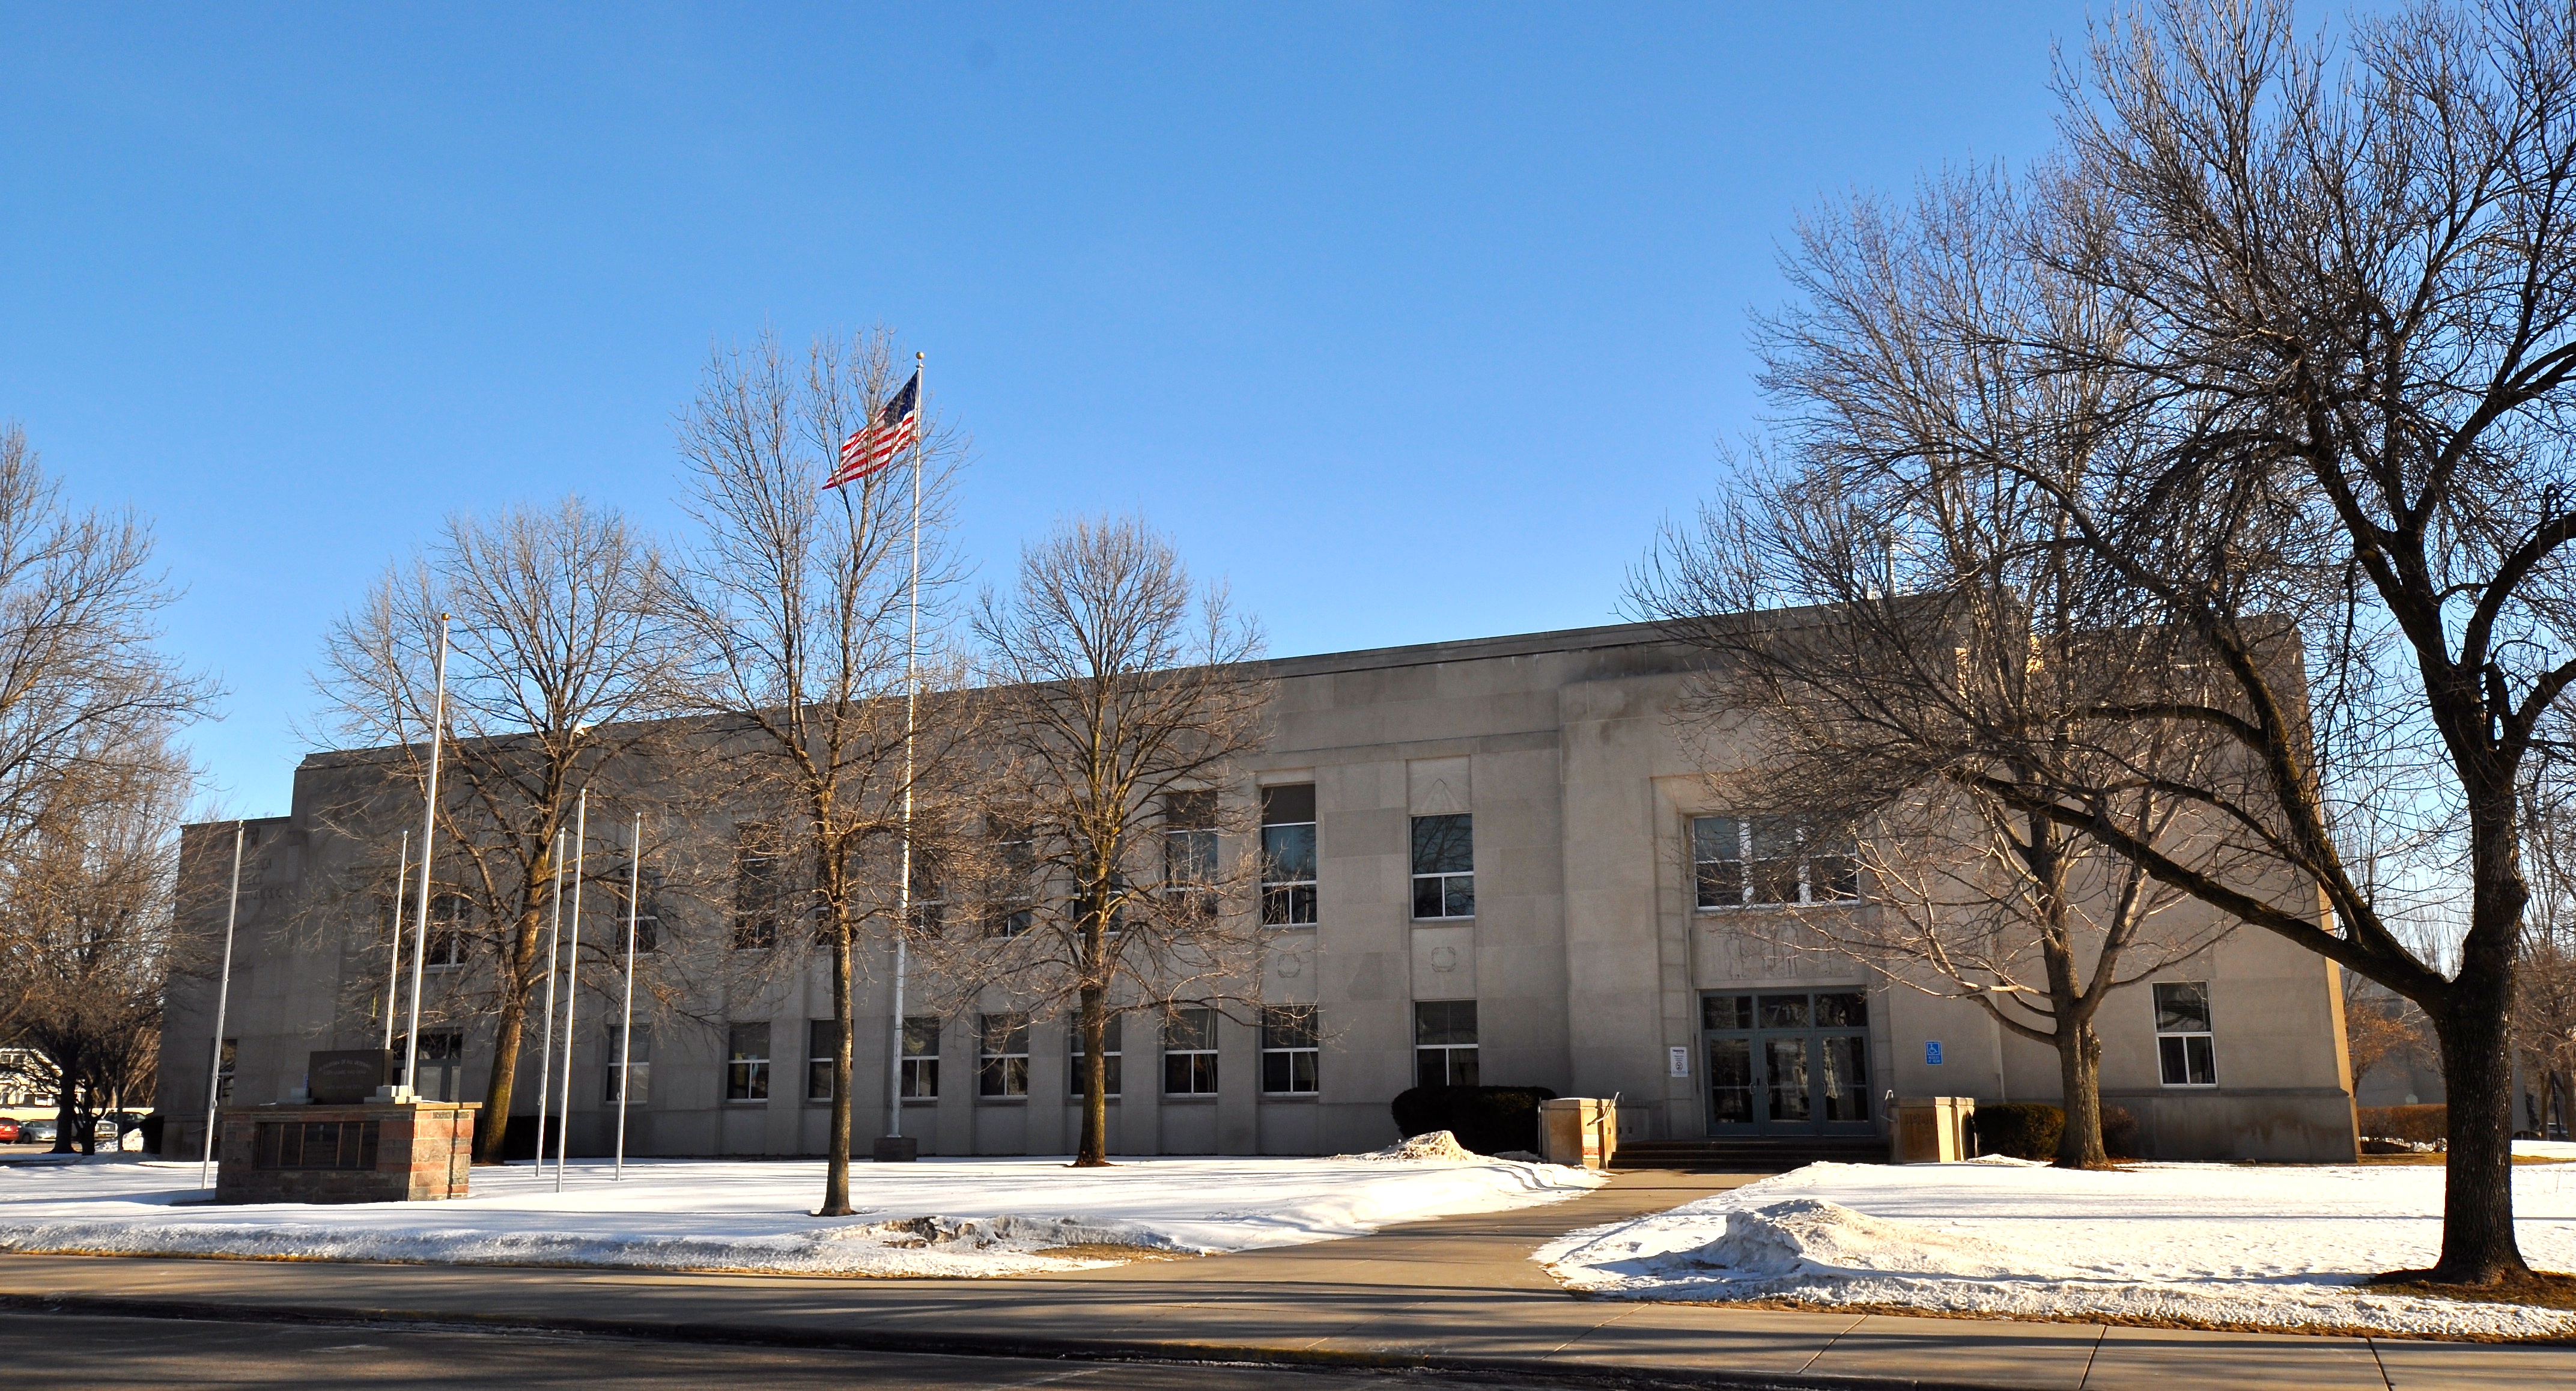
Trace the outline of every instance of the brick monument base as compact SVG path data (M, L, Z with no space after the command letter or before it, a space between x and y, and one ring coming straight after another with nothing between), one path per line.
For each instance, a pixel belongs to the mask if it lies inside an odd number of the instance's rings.
M468 1195L475 1103L407 1102L336 1105L266 1105L222 1113L216 1200L225 1203L349 1203L460 1198Z

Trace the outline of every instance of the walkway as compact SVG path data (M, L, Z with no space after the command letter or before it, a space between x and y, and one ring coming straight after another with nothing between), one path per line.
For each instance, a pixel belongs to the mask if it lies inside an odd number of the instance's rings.
M1566 1230L1677 1205L1749 1178L1635 1170L1595 1193L1554 1205L1400 1226L1354 1240L1015 1280L859 1280L508 1268L19 1256L0 1258L0 1305L237 1318L343 1317L630 1333L672 1338L931 1352L1134 1357L1449 1369L1552 1378L1611 1375L1661 1382L1743 1386L2034 1388L2081 1391L2211 1386L2313 1390L2576 1386L2576 1350L1726 1308L1570 1298L1526 1257L1537 1244Z

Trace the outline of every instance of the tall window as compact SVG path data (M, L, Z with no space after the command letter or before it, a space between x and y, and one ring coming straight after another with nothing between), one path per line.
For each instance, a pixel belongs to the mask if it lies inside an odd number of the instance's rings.
M1477 1002L1470 1000L1453 1001L1422 1001L1415 1004L1416 1080L1420 1086L1470 1086L1479 1085Z
M1262 1012L1260 1044L1262 1092L1270 1094L1313 1094L1318 1091L1319 1023L1317 1010L1311 1006L1265 1007Z
M1104 1046L1103 1051L1104 1096L1116 1097L1122 1094L1122 1031L1123 1015L1112 1014L1103 1021ZM1077 1017L1069 1023L1069 1095L1080 1096L1084 1093L1084 1067L1085 1053L1080 1021Z
M635 951L639 954L656 952L659 942L659 874L647 869L636 877L640 882L633 922ZM628 928L627 898L630 875L625 868L613 872L611 888L615 914L612 937L615 948L622 952Z
M1218 905L1213 887L1218 879L1219 847L1216 826L1217 800L1214 791L1175 792L1164 797L1163 848L1165 890L1188 911L1201 916L1213 915Z
M1013 937L1026 931L1032 926L1036 868L1036 846L1033 832L1026 827L998 821L991 826L997 857L1001 867L1002 883L985 929L987 936Z
M1417 919L1473 918L1475 911L1471 815L1459 814L1411 818L1412 916Z
M945 890L936 864L925 850L914 848L910 864L908 890L910 922L914 932L927 936L938 936L944 930L947 904Z
M736 1023L729 1027L726 1084L726 1098L730 1101L764 1101L769 1097L770 1025L766 1023Z
M1318 921L1317 876L1317 826L1315 788L1311 783L1263 788L1262 795L1262 922L1270 926L1310 925Z
M632 1029L630 1060L624 1074L630 1078L634 1105L643 1106L649 1101L652 1048L652 1031L649 1025L637 1024ZM612 1025L607 1028L603 1055L605 1060L603 1104L613 1106L621 1104L619 1056L625 1032L621 1025Z
M423 960L424 969L444 970L462 967L465 957L465 935L471 912L470 900L462 894L441 894L431 899Z
M1849 845L1841 841L1819 837L1787 821L1730 816L1692 817L1690 827L1697 906L1703 909L1840 902L1858 899L1858 871Z
M1028 1093L1028 1015L1011 1011L980 1016L978 1094L983 1097L1025 1097Z
M809 1019L806 1099L810 1101L830 1101L833 1095L833 1076L837 1030L832 1019Z
M1175 1096L1214 1095L1218 1087L1218 1061L1214 1010L1203 1008L1183 1008L1172 1011L1162 1028L1164 1056L1164 1093Z
M765 823L748 823L737 827L734 915L731 943L736 950L768 950L776 945L782 905L781 845L776 826Z
M905 1018L903 1032L903 1053L900 1064L900 1095L906 1099L935 1099L939 1094L940 1020L934 1016L910 1016Z
M225 1106L231 1103L237 1065L238 1039L224 1039L220 1046L217 1065L217 1106Z
M2168 1086L2216 1086L2213 1036L2207 982L2156 982L2153 988L2161 1082Z

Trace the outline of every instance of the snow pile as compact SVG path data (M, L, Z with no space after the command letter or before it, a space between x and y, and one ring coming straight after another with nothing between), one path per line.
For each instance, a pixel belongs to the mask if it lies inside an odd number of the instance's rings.
M2089 1316L2259 1327L2527 1337L2576 1335L2576 1313L2378 1293L2361 1286L2376 1271L2429 1266L2438 1254L2443 1171L2433 1166L2286 1167L2156 1164L2097 1174L1991 1159L1938 1166L1814 1165L1679 1208L1564 1236L1535 1253L1568 1287L1595 1294L1673 1301L1787 1300L1828 1305L1885 1305L2020 1317ZM2526 1165L2516 1172L2520 1241L2527 1259L2540 1269L2576 1269L2576 1170Z
M1451 1131L1443 1129L1409 1137L1390 1147L1339 1158L1367 1162L1422 1162L1427 1161L1480 1162L1487 1158L1460 1145Z
M1285 1245L1361 1234L1389 1223L1553 1202L1597 1187L1599 1176L1557 1167L1469 1159L1401 1164L1344 1159L1148 1159L1080 1171L1053 1160L929 1160L915 1165L853 1166L853 1217L812 1217L824 1174L820 1161L631 1161L619 1182L604 1162L573 1165L564 1193L528 1166L474 1170L472 1197L444 1202L331 1205L211 1205L196 1187L197 1165L115 1161L0 1168L0 1251L188 1255L698 1269L834 1275L989 1276L1084 1268L1147 1252L1200 1253Z

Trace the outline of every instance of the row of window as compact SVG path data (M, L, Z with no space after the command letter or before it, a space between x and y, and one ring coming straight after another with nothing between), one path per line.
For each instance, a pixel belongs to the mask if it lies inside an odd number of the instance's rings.
M1264 1007L1258 1025L1260 1091L1269 1095L1313 1095L1320 1090L1320 1015L1311 1006ZM1415 1005L1416 1080L1419 1085L1477 1085L1477 1007L1475 1001L1425 1001ZM1160 1028L1164 1096L1215 1096L1220 1089L1215 1010L1184 1007L1170 1012ZM975 1095L989 1099L1028 1096L1031 1022L1024 1012L977 1015ZM728 1028L726 1099L759 1102L771 1097L771 1024L738 1022ZM905 1020L899 1087L905 1099L932 1099L940 1096L941 1019L916 1015ZM808 1026L806 1100L827 1101L832 1097L833 1020L811 1020ZM1106 1095L1123 1095L1123 1016L1105 1020L1102 1062ZM1078 1023L1067 1021L1068 1095L1081 1095L1085 1054ZM650 1061L649 1033L639 1025L635 1069L641 1087ZM614 1103L616 1087L612 1078L607 1099Z
M1763 994L1713 994L1702 997L1702 1029L1715 1033L1764 1033L1784 1031L1865 1030L1868 1024L1867 995L1859 991ZM2155 982L2151 985L2160 1081L2166 1086L2215 1086L2215 1048L2207 981ZM1719 1051L1711 1050L1711 1083L1723 1092L1729 1084ZM1804 1057L1793 1040L1773 1043L1784 1057ZM1854 1060L1844 1069L1865 1079L1862 1064ZM1720 1097L1721 1119L1739 1119ZM1751 1072L1745 1070L1733 1085L1749 1088ZM1730 1049L1724 1058L1750 1057L1742 1049ZM1787 1076L1774 1059L1773 1077ZM1774 1119L1785 1115L1775 1107Z

